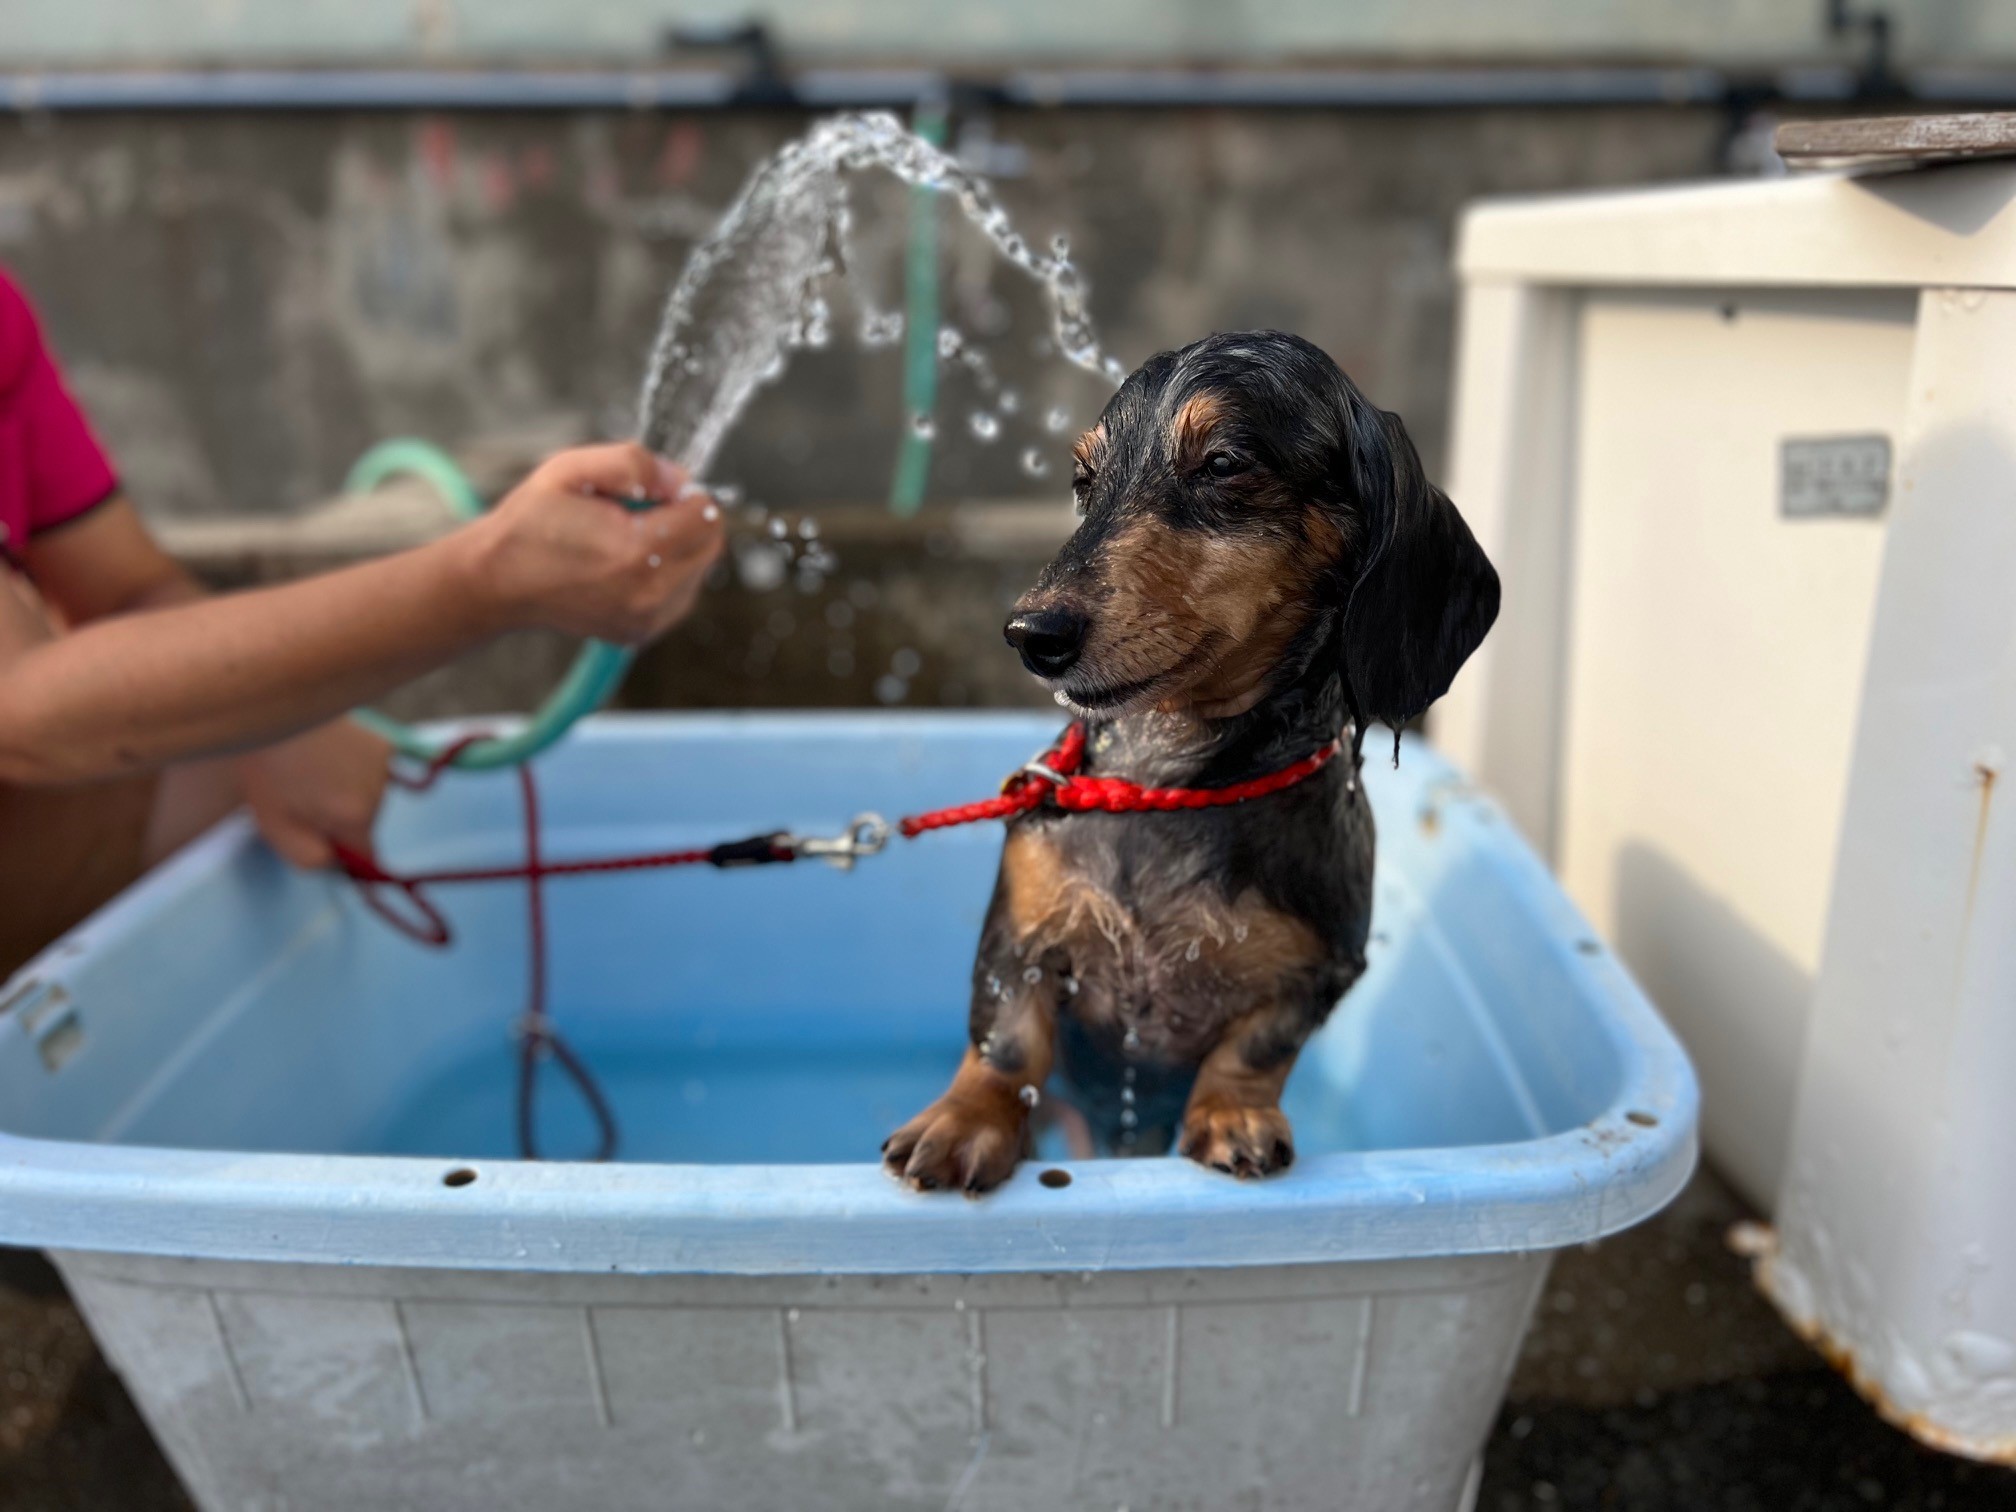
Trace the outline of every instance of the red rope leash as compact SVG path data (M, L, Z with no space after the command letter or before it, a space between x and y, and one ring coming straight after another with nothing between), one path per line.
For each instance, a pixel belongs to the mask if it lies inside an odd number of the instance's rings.
M525 862L402 874L385 868L374 857L340 845L335 848L337 863L361 889L366 902L386 921L421 943L444 946L451 938L444 918L420 889L433 885L517 881L705 864L726 868L823 856L844 863L879 849L878 836L838 841L808 841L781 831L708 847L548 862L538 855L536 797L528 772L520 767L528 823ZM1087 739L1084 725L1073 722L1048 751L1010 778L996 797L902 817L894 828L906 838L965 824L1014 817L1047 806L1071 813L1177 811L1227 806L1278 793L1311 778L1338 755L1343 736L1282 769L1246 781L1215 788L1149 787L1122 779L1081 774ZM462 748L487 736L469 734L442 751L416 776L395 778L399 785L415 792L428 790ZM413 913L406 914L388 905L384 888L402 894Z

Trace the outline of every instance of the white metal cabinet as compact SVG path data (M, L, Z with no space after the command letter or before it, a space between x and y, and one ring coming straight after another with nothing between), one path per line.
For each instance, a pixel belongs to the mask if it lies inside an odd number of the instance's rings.
M2016 1458L2016 1204L2006 1200L2016 1109L2003 1088L2016 1044L2016 828L1994 808L1995 783L2016 735L2016 167L1991 163L1861 178L1834 175L1481 206L1466 219L1460 255L1464 300L1452 492L1503 572L1501 626L1440 706L1436 738L1501 798L1633 966L1698 1058L1709 1152L1781 1221L1759 1276L1790 1319L1828 1347L1884 1412L1931 1442L1989 1457ZM1873 518L1785 518L1810 486L1783 446L1821 439L1845 468L1873 436L1890 446L1887 507Z

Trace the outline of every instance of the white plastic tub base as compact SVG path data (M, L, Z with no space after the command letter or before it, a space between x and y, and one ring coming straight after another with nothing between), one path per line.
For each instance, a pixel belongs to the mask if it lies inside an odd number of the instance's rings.
M1168 1272L847 1277L599 1276L245 1264L64 1252L54 1258L185 1482L206 1512L331 1512L410 1507L449 1512L726 1508L1042 1512L1221 1512L1228 1508L1451 1512L1475 1495L1473 1456L1486 1435L1549 1262L1541 1255Z

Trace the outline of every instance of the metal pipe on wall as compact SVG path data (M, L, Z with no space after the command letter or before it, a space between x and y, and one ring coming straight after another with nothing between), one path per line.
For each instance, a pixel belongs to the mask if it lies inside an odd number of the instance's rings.
M915 69L805 69L782 78L783 92L751 90L749 78L734 68L603 69L303 69L37 70L0 72L0 108L20 113L259 110L474 110L713 109L781 104L803 109L908 108L948 97L953 83L939 71ZM1005 106L1094 108L1375 109L1385 110L1748 104L1833 104L1857 98L1861 77L1850 67L1818 64L1749 77L1707 67L1570 67L1441 69L1139 70L1107 69L1013 71L961 88ZM2016 74L1943 69L1904 74L1897 82L1900 98L1996 100L2016 97Z

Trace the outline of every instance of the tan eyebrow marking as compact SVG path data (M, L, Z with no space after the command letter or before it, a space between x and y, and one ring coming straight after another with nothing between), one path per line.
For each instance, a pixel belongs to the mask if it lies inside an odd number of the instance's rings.
M1072 444L1071 453L1075 463L1088 471L1094 471L1106 445L1107 433L1102 425L1084 433Z
M1217 425L1227 412L1223 399L1217 392L1205 391L1192 396L1179 408L1172 420L1171 429L1173 450L1183 466L1194 466L1202 461Z

